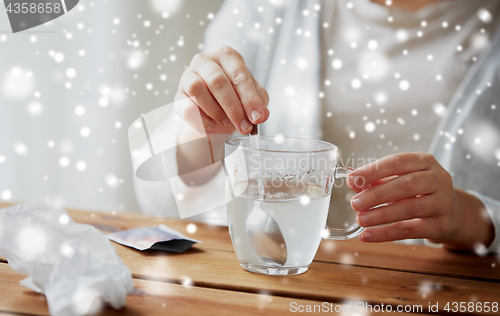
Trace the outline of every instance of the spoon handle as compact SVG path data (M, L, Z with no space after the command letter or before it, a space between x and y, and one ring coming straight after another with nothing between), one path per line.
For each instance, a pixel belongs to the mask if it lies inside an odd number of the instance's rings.
M258 125L254 125L252 131L250 132L250 136L259 136L259 130Z
M260 148L260 134L258 125L254 125L254 126L250 134L251 147L255 150L256 150L258 154L260 158L260 153L258 151ZM263 167L260 159L259 160L259 164L257 172L258 174L258 188L259 200L263 200L265 196L264 183L262 168Z

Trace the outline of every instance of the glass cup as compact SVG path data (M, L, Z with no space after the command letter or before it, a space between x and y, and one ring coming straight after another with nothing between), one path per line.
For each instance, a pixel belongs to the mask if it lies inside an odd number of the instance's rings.
M249 136L226 140L224 166L226 177L227 213L229 230L233 246L241 266L247 271L271 275L292 275L306 272L316 253L322 239L346 240L358 235L365 229L355 223L345 229L329 228L326 224L329 208L331 191L335 180L347 177L351 170L336 164L337 147L324 141L278 136L276 137L260 137L258 149L252 148Z

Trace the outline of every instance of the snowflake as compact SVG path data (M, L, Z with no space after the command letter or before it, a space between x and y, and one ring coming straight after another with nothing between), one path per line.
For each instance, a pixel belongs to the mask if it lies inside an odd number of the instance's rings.
M61 167L65 168L65 167L69 166L70 162L69 158L65 156L64 156L60 158L59 163L61 166Z
M410 86L409 82L406 80L402 80L399 84L399 88L404 91L408 90Z
M23 143L18 141L14 143L14 150L18 155L23 156L27 155L29 151L27 146Z
M71 79L75 77L76 75L76 70L73 68L68 68L66 71L66 76Z
M86 170L87 166L85 162L83 161L78 161L75 166L75 167L78 171L82 171Z
M28 108L27 109L29 114L34 115L38 115L42 113L43 111L43 105L39 102L31 102L28 106Z
M85 126L80 129L80 135L85 138L89 136L91 132L89 128Z
M377 41L372 39L368 41L367 45L370 50L376 50L378 47L378 43Z
M439 103L435 103L433 106L433 111L439 116L443 116L446 112L446 108L443 104Z
M76 115L79 116L83 116L85 114L86 110L84 106L82 105L77 105L74 110Z
M189 234L194 234L197 230L197 226L195 224L191 223L187 225L186 229Z
M121 183L117 176L113 174L110 173L105 176L105 181L108 186L112 188L117 188L120 184Z
M311 200L307 195L302 195L300 198L300 203L305 206L306 205L310 204Z
M12 196L12 194L10 190L3 190L0 195L3 200L6 201L10 200Z
M295 94L295 89L291 86L287 86L284 90L284 95L287 96L291 96Z
M193 285L193 281L188 277L186 276L181 279L181 284L185 287L189 287Z
M360 79L359 79L356 78L351 81L351 87L354 89L359 89L362 85L362 83Z
M380 104L384 104L386 103L388 98L387 99L387 95L383 92L379 92L375 95L375 99L376 103Z
M493 18L492 14L486 9L482 8L478 10L477 15L478 17L483 23L487 23L488 24L492 22Z
M63 62L65 58L64 54L60 52L56 52L58 53L54 53L53 57L55 62L59 63Z
M395 34L397 42L403 42L407 41L408 37L408 32L406 30L400 29L401 30L397 30Z
M375 131L376 125L372 122L367 122L365 125L365 130L369 133L373 133L371 132Z
M343 64L341 60L339 59L334 59L332 62L332 66L333 68L338 70L338 69L342 68Z

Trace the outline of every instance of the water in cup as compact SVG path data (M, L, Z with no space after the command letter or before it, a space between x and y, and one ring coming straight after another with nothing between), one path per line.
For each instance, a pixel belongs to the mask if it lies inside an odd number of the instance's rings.
M259 198L258 185L258 180L250 180L246 188L241 195L230 201L227 206L228 216L228 222L230 226L230 232L237 256L241 264L268 270L278 265L263 260L256 252L250 241L246 227L248 219L254 209L259 207L277 222L286 243L287 251L286 263L281 268L294 268L300 273L306 270L313 259L321 241L329 208L330 196L319 186L297 181L283 181L275 178L274 181L265 181L265 198ZM245 186L248 182L242 182L234 186L235 191L239 191L237 186ZM276 269L276 274L279 274L280 269Z

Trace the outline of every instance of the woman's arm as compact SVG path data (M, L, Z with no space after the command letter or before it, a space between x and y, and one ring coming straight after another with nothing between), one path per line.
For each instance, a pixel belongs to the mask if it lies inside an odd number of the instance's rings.
M195 55L190 65L182 75L176 95L176 100L190 98L192 102L183 108L175 107L178 114L185 122L180 129L177 140L180 145L208 134L213 160L218 162L223 154L224 143L235 130L246 135L252 130L254 124L264 123L269 117L267 106L269 99L267 92L254 78L252 74L256 52L260 44L258 40L250 40L249 36L254 24L264 19L263 15L258 13L255 8L264 4L257 0L252 1L244 0L229 0L224 3L215 17L206 30L203 53ZM179 146L176 157L179 174L184 174L191 170L197 170L206 165L205 161L207 153L204 148L193 146ZM197 185L204 184L212 178L214 170L206 170L207 172L198 172L195 177L182 176L184 183Z
M479 253L488 248L492 243L495 238L495 231L492 220L488 214L484 205L478 198L462 190L456 188L454 189L455 201L457 210L455 210L456 214L460 214L460 220L459 227L455 235L448 240L443 242L444 247L450 249L463 250L474 250Z

